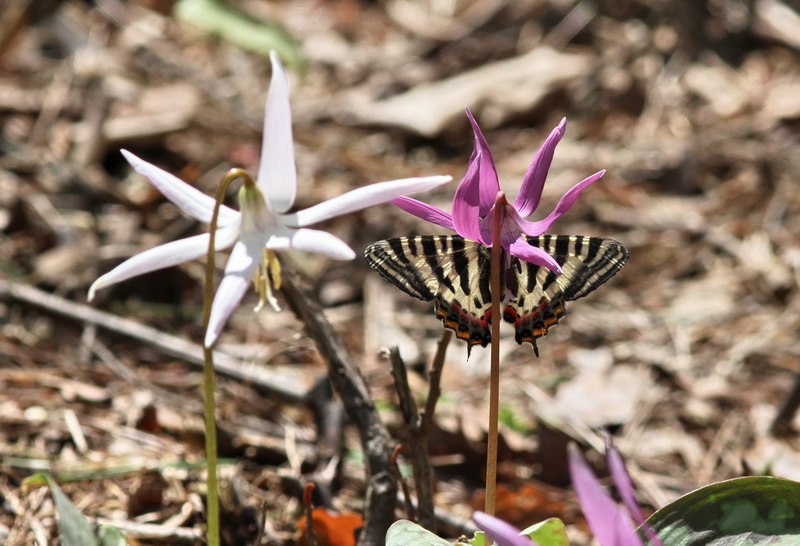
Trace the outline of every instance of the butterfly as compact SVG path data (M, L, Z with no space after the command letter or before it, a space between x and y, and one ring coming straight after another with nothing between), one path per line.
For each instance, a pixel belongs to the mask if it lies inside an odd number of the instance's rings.
M436 315L448 329L453 330L458 338L468 343L468 351L475 345L487 346L490 342L491 304L490 274L491 270L491 247L450 234L446 236L417 236L387 239L373 243L364 251L368 264L387 280L406 293L424 301L434 301ZM546 234L535 237L525 236L527 242L544 250L554 257L564 272L559 276L546 267L535 265L512 256L507 256L509 265L502 283L505 296L502 305L502 318L514 326L516 343L530 343L538 357L537 339L545 335L565 314L566 302L583 297L613 277L627 262L629 253L623 245L611 239L583 236Z

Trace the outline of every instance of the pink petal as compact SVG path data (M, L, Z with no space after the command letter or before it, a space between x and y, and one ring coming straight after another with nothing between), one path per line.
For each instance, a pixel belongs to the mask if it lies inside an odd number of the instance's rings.
M281 221L285 225L291 227L303 227L375 205L388 202L402 195L411 194L430 190L453 179L449 176L431 176L396 180L378 183L362 187L295 213L283 215Z
M607 463L615 486L620 497L637 525L641 525L644 521L643 515L635 499L633 485L618 450L612 446L607 446Z
M480 165L481 157L479 152L468 167L467 173L455 192L452 209L453 224L456 232L467 239L486 243L482 238L479 222L481 216Z
M130 152L124 149L120 152L135 170L150 181L154 187L189 216L199 221L207 224L211 221L215 200L209 196L164 170L139 158ZM219 225L223 226L231 224L237 220L239 216L238 212L222 204L219 214Z
M292 130L292 119L289 98L288 78L276 52L272 50L270 54L272 69L272 75L266 102L261 156L257 182L274 212L281 213L290 209L294 203L296 194L297 178Z
M535 544L529 536L520 534L520 530L508 523L495 517L480 511L473 512L472 519L481 530L493 541L499 546L530 546Z
M88 300L92 301L97 290L101 289L137 276L180 264L204 257L207 253L209 241L209 233L199 235L167 243L144 251L133 256L96 280L89 289ZM238 229L234 227L228 227L217 230L215 238L215 248L219 250L229 247L235 241Z
M520 227L527 235L534 236L540 235L548 230L554 221L571 208L585 188L594 182L598 180L605 174L605 169L588 177L574 186L563 195L552 212L545 218L541 220L533 222L524 221L520 223Z
M474 149L470 161L477 159L478 164L480 184L480 217L485 216L494 205L496 196L500 189L497 172L489 146L477 122L468 107L466 113L473 130L474 136Z
M531 245L521 236L510 245L508 250L510 254L520 259L539 266L543 266L560 275L562 272L561 268L555 259L543 249Z
M607 447L607 462L612 479L619 495L631 516L635 524L642 526L650 541L654 545L661 546L661 542L649 524L647 524L643 514L636 501L632 482L619 452L612 444Z
M215 295L204 342L204 346L208 348L215 344L225 324L233 312L239 305L246 291L251 284L253 274L262 259L262 243L256 239L252 239L246 242L241 240L235 244L227 263L224 277Z
M563 118L557 127L553 130L537 153L526 174L521 185L520 190L514 205L522 217L528 217L538 206L546 179L553 157L556 146L565 133L566 118Z
M579 500L584 515L594 535L602 546L643 546L643 541L636 532L633 524L628 513L615 503L598 481L574 444L569 445L569 464L573 485Z
M402 196L389 201L403 210L424 220L443 227L450 230L455 231L453 223L452 215L436 207L412 198Z

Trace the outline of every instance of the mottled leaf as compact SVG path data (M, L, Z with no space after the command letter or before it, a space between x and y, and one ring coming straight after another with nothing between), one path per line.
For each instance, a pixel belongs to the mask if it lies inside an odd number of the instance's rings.
M657 511L647 521L663 542L671 546L706 545L714 546L765 545L800 545L800 483L772 477L744 477L717 483L698 489L680 498Z

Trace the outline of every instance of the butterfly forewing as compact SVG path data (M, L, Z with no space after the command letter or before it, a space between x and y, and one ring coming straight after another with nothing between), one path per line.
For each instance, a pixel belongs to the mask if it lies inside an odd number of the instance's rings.
M490 279L490 249L478 243L466 240L458 236L414 236L379 241L369 246L365 252L366 262L386 279L408 294L426 301L434 300L437 317L460 338L472 345L479 344L486 346L490 340L487 312L491 306Z
M403 291L425 301L434 300L437 317L460 338L468 342L469 346L480 344L485 347L490 341L490 247L457 236L417 236L379 241L367 248L365 256L370 266ZM536 352L536 339L542 336L564 316L566 302L585 296L612 277L628 260L628 252L621 244L610 239L580 236L544 235L537 237L525 237L530 244L541 248L553 256L564 271L558 276L547 268L511 257L504 281L504 294L509 297L503 312L504 319L514 325L516 342L530 342Z

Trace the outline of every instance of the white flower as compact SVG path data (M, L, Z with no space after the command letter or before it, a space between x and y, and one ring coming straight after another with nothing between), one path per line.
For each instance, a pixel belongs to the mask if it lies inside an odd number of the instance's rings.
M267 98L261 161L256 184L245 184L239 192L240 212L221 205L215 239L215 251L233 247L223 278L213 302L209 324L204 344L208 348L216 342L225 323L241 301L253 277L263 303L266 299L274 304L270 287L279 288L280 270L273 250L291 249L319 253L334 259L349 260L355 257L353 250L344 242L330 233L305 227L325 220L374 205L387 202L398 196L429 190L450 180L449 176L414 178L379 183L359 188L301 211L287 213L294 203L297 183L287 77L276 53L271 52L272 76ZM142 274L201 258L207 253L210 235L206 233L162 245L137 254L96 280L89 289L89 301L97 290ZM124 156L137 172L144 176L162 193L185 213L203 223L210 223L215 203L213 199L174 176L122 149Z

